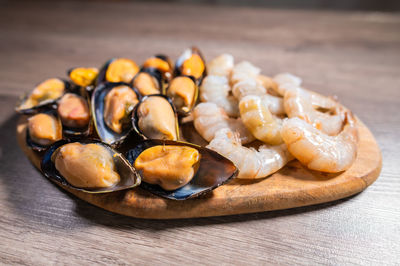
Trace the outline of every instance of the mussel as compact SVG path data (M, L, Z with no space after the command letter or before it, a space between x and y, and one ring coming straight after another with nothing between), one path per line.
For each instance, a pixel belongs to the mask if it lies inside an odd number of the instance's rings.
M139 71L139 68L136 63L132 60L124 58L113 58L106 62L101 69L97 80L97 84L104 82L121 82L130 83L134 77Z
M61 79L55 78L51 78L53 79L48 79L39 84L34 88L32 92L24 96L17 104L16 111L21 114L32 114L40 112L40 111L47 110L54 105L59 98L70 89L70 85L68 82Z
M132 122L133 128L139 136L145 139L154 139L177 140L179 139L179 130L177 114L174 106L170 99L164 95L158 94L144 96L141 101L136 105L132 114Z
M143 70L148 69L157 69L162 75L164 82L168 82L172 79L173 75L173 66L172 62L166 55L158 54L147 59L143 64L142 68Z
M89 140L82 142L74 142L63 140L53 144L46 152L41 163L41 169L45 176L51 180L73 189L91 193L102 193L122 190L134 187L140 184L141 180L140 176L123 155L114 150L108 145L99 141Z
M89 100L87 96L83 97L77 94L71 93L67 93L62 96L58 102L57 111L58 116L61 120L63 127L63 131L65 135L69 137L88 136L91 132L91 114L89 106Z
M211 150L196 145L183 142L160 140L146 140L127 152L127 159L136 169L142 177L141 187L155 194L169 199L178 200L183 200L196 197L210 191L227 182L238 174L238 170L230 160Z
M183 75L188 76L192 76L195 78L197 85L200 85L203 79L207 75L206 68L206 64L203 56L200 51L197 47L193 47L185 50L180 56L177 60L175 64L175 76Z
M132 87L136 89L142 96L144 96L152 94L160 94L162 91L163 87L163 83L161 74L157 69L151 68L147 68L149 69L144 69L142 70L136 75L132 81Z
M93 90L99 71L98 69L93 67L91 68L78 67L76 68L71 68L71 69L67 71L68 76L74 88L72 89L81 94L83 90L89 91L89 92Z
M131 113L135 106L140 101L140 94L126 83L118 82L120 83L103 83L97 86L92 95L91 100L91 107L95 130L102 141L111 144L117 144L123 140L128 134L132 128L131 121Z
M44 151L46 149L52 144L57 141L61 140L63 136L62 131L62 126L61 121L54 110L49 110L42 113L38 113L32 116L28 120L28 124L26 132L26 140L27 146L38 152Z
M198 97L199 89L194 78L191 76L177 76L171 80L170 84L166 90L166 94L172 101L177 111L181 115L188 115L193 108L196 103Z

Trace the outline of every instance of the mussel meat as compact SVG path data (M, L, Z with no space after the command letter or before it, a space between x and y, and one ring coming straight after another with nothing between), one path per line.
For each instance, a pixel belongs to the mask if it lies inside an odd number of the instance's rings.
M177 140L179 139L179 131L177 115L174 107L170 99L163 95L150 95L144 97L136 106L132 115L132 123L135 130L139 135L146 139L154 139Z
M68 71L68 75L73 84L80 87L86 87L94 84L96 79L99 72L100 71L96 68L87 68L80 67L76 68L73 68Z
M237 175L238 170L232 162L214 151L192 144L183 142L160 140L145 140L127 152L127 159L138 171L142 177L142 182L141 187L155 194L169 199L182 200L193 198L208 192L225 183Z
M58 102L57 113L60 118L63 125L63 130L65 134L69 136L86 135L90 134L90 111L89 107L88 102L85 98L76 94L70 93L66 93Z
M201 84L202 80L206 75L206 64L204 59L199 49L195 47L193 47L185 50L177 60L175 66L175 76L183 75L188 76L192 76L195 78L197 85Z
M171 79L173 75L173 65L171 60L165 55L164 55L159 54L154 56L147 59L144 63L142 68L145 69L156 69L161 73L164 80L164 81L169 82Z
M143 96L153 94L157 94L161 93L163 85L161 75L159 71L155 69L144 69L136 75L132 82L132 87L136 88L139 93Z
M54 104L69 88L69 83L63 80L56 78L51 78L53 79L48 79L36 86L32 92L23 98L21 102L17 104L16 111L23 114L31 114L39 112L41 109L45 109L50 106Z
M171 98L173 103L179 114L186 115L192 110L197 100L198 96L198 87L195 82L194 78L190 76L178 76L171 81L169 86L166 91L166 95Z
M130 83L134 77L139 71L139 68L136 63L132 60L124 58L114 58L106 62L106 63L102 68L98 76L98 85L102 82L121 82Z
M135 170L123 156L104 143L95 141L79 142L70 142L63 140L56 143L49 148L43 158L41 165L42 170L46 177L73 189L80 190L91 193L100 193L116 191L131 188L140 184L141 178Z
M131 112L140 99L140 94L126 83L102 83L94 91L92 95L91 105L94 124L97 133L101 140L109 144L116 144L124 139L132 128L131 123Z
M46 113L39 113L34 115L28 119L28 123L26 139L27 145L36 151L42 151L55 142L62 139L62 127L61 122L57 116L53 111L49 111Z

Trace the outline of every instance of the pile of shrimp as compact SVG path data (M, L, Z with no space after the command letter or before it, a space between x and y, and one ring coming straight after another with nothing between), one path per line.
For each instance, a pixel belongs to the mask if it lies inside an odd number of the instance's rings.
M261 74L261 70L249 62L245 61L235 64L233 56L229 54L223 54L213 59L207 66L208 75L203 81L200 88L200 102L193 111L193 121L196 131L209 143L206 147L211 149L230 159L239 169L238 179L255 179L264 178L274 173L286 165L289 161L296 159L310 169L330 173L337 173L348 169L355 160L357 153L358 132L354 117L349 110L344 108L333 98L327 97L302 87L302 79L289 73L282 73L271 77Z

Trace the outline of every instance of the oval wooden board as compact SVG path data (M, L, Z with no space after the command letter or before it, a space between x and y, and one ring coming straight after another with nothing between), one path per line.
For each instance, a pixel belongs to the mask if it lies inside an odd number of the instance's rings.
M350 169L339 174L325 174L308 170L296 161L290 163L278 172L267 178L254 181L234 180L216 189L212 192L199 198L183 201L176 201L160 198L140 188L135 188L130 190L105 194L90 194L72 190L63 186L62 187L79 198L109 211L129 216L141 218L164 219L216 216L258 212L291 208L333 201L359 193L376 180L380 173L382 164L381 152L372 134L364 124L358 120L359 134L360 138L357 159ZM22 117L17 126L17 136L19 144L34 166L40 170L40 156L27 147L25 143L26 118Z

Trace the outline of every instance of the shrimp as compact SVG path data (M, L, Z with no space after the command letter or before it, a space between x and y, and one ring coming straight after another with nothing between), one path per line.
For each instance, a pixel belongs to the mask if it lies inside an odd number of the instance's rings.
M243 98L248 95L257 95L261 96L266 94L266 92L265 88L258 83L255 78L249 78L239 81L233 85L232 89L232 93L235 98L239 101Z
M282 116L286 114L284 107L283 100L283 99L284 98L275 96L268 94L266 94L261 96L261 100L265 106L267 106L272 115Z
M278 85L274 87L271 87L277 91L275 92L284 97L285 92L288 90L294 89L300 86L302 82L301 78L289 73L281 73L274 76L273 81Z
M284 108L289 118L298 117L314 125L318 129L320 129L328 135L337 135L342 130L343 122L343 113L337 102L321 95L313 94L301 88L296 88L298 89L286 91L284 98ZM316 106L318 102L326 108L330 112L322 112L317 109Z
M222 76L229 77L230 74L234 66L234 58L232 55L228 54L221 54L221 55L215 58L211 61L208 63L207 67L208 75Z
M195 107L193 112L194 126L197 131L205 140L210 141L214 138L215 134L219 129L224 128L228 128L240 135L241 142L248 143L254 140L254 136L250 133L244 125L240 118L236 119L232 118L229 118L223 109L219 107L214 103L207 102L205 103L200 103Z
M223 76L218 76L208 75L203 81L200 90L200 98L202 102L213 102L218 106L224 109L229 116L235 117L239 117L238 103L236 99L231 95L229 95L230 89L229 83L227 78Z
M239 169L239 173L237 178L244 179L255 179L267 177L280 169L293 158L288 151L285 144L275 146L261 145L257 150L253 148L249 148L242 146L240 140L237 135L228 128L223 128L216 132L215 137L206 147L211 149L230 159Z
M275 145L283 143L280 133L281 123L278 123L277 120L272 115L267 106L262 102L261 97L253 95L250 95L245 97L240 101L239 105L240 115L244 124L247 128L257 139L269 144Z
M231 76L231 80L232 84L236 84L237 82L245 80L250 78L251 79L256 79L258 75L259 75L261 70L247 61L243 61L242 63L236 64L232 70Z
M346 119L347 121L342 132L336 136L328 136L303 120L296 118L290 118L284 122L281 132L282 137L292 155L309 168L315 170L332 173L340 172L346 170L351 166L355 159L357 154L357 150L358 134L354 119L350 114L346 114Z

